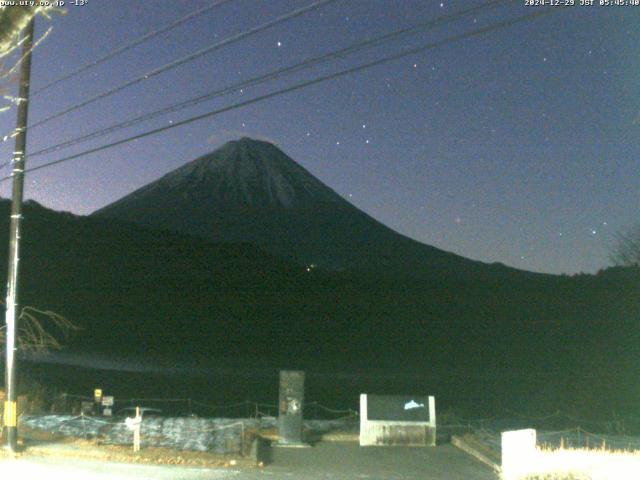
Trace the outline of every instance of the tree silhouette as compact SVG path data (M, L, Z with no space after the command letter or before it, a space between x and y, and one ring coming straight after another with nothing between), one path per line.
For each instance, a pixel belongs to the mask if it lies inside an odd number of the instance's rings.
M616 234L615 238L616 240L611 256L611 260L617 265L624 266L640 266L640 222L631 227L625 232Z

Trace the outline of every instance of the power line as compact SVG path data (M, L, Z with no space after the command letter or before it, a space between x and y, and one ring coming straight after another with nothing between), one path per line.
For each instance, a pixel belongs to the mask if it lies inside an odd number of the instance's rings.
M169 125L161 127L97 147L34 167L27 169L25 173L35 171L46 168L140 139L217 115L302 89L316 84L348 75L402 58L440 47L476 36L484 34L563 10L568 7L559 7L551 9L541 9L531 14L504 21L466 33L454 36L395 54L384 57L380 59L353 67L263 95L246 101L234 104ZM11 176L0 178L0 182L8 180Z
M221 48L261 32L269 28L299 16L307 12L321 7L338 0L320 0L302 8L294 10L271 21L262 24L249 30L240 33L181 58L124 83L50 116L31 125L27 128L32 129L86 106L99 100L110 96L132 86L199 58Z
M280 77L285 74L297 72L314 66L331 59L343 57L363 49L378 46L418 32L422 30L451 22L468 15L474 14L480 11L495 7L505 3L511 3L516 0L493 0L471 8L448 14L402 29L398 30L376 37L368 39L342 49L309 59L297 64L246 80L218 90L139 116L52 146L44 148L29 155L30 158L55 151L112 133L119 130L162 115L180 110L226 94ZM11 162L5 162L0 168L6 165Z
M471 14L506 3L512 3L517 0L492 0L481 5L438 17L412 26L362 41L342 49L308 59L299 63L270 72L187 100L182 102L132 118L92 132L37 151L28 156L34 157L82 143L163 115L168 113L172 113L233 92L271 80L315 66L323 62L345 56L367 48L379 46L383 44L418 32L433 27L449 23Z
M34 92L31 96L36 95L51 87L71 78L115 57L116 56L171 30L199 16L234 0L218 0L212 4L190 13L183 17L165 26L150 32L135 40L112 51L99 58L88 63L67 74L55 79Z

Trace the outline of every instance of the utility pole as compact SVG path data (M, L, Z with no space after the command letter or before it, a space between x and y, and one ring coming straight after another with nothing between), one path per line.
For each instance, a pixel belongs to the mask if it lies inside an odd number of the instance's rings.
M19 317L18 298L19 246L21 234L22 206L24 178L27 129L31 60L35 18L32 18L23 32L22 62L20 72L20 84L17 111L17 120L15 148L12 160L12 175L13 179L9 245L7 285L6 310L6 372L5 376L6 398L4 405L4 422L7 438L7 448L15 453L17 446L17 403L16 380L16 347L17 325Z

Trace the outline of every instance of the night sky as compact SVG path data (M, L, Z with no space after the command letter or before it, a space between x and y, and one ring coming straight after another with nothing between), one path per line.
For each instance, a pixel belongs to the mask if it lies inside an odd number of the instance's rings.
M489 8L461 20L311 69L200 104L73 147L27 159L28 168L351 66L543 9L556 13L433 49L52 167L28 174L26 195L51 208L86 215L230 140L246 136L272 141L317 177L362 210L401 233L425 243L471 258L541 272L561 273L594 272L608 265L614 235L638 221L640 165L640 7L529 7L524 0ZM340 0L191 62L29 131L29 153L110 125L372 37L483 3L469 0ZM309 0L234 0L31 98L30 124L214 43L313 2ZM193 11L211 4L212 0L89 0L86 6L68 6L66 15L37 20L37 37L54 27L33 54L32 91L47 83ZM14 129L15 111L0 114L2 135ZM1 145L4 160L11 159L12 142ZM0 195L10 196L10 183L3 182ZM13 94L16 85L3 83Z

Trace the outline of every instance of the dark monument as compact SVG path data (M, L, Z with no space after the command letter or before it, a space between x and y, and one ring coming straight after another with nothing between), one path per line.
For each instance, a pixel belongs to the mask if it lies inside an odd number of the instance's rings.
M305 373L302 371L280 371L278 432L279 436L278 445L297 447L306 446L303 441L303 416L304 394L304 385Z

